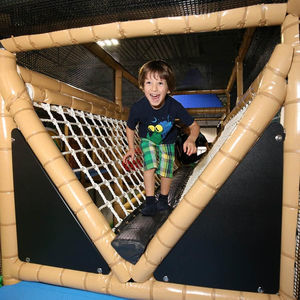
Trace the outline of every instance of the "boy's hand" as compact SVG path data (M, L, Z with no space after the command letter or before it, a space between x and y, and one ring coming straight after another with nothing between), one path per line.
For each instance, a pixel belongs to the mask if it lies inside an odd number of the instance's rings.
M195 142L194 142L188 138L187 139L184 143L183 146L183 151L189 156L197 152L197 148L196 147Z
M123 163L126 163L127 159L130 158L131 158L131 161L135 160L134 159L135 153L135 149L129 149L125 155L124 156L122 160Z

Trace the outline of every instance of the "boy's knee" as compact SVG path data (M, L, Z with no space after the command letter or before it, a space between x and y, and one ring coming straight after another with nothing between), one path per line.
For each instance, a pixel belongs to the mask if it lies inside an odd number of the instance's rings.
M144 173L154 173L156 170L156 168L152 167L154 168L152 168L145 170L144 169Z

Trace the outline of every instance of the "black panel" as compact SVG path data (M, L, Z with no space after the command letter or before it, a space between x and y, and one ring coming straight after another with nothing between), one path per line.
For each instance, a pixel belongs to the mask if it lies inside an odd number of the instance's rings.
M12 145L16 213L19 257L22 261L28 261L39 264L97 273L97 269L101 267L103 274L108 274L110 270L108 266L88 236L43 168L18 129L14 129L12 135L14 141Z
M281 214L283 143L275 139L276 135L284 136L282 126L277 123L272 123L215 196L177 244L171 251L154 273L156 280L162 280L166 275L170 282L215 288L255 292L259 290L268 293L277 293L279 288L280 253L281 231Z

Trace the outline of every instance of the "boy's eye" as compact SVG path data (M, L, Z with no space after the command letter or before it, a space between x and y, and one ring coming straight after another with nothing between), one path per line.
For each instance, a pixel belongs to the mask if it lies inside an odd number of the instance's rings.
M154 125L149 125L148 128L152 133L153 131L154 133L155 129Z
M163 131L163 129L162 125L159 124L155 126L155 127L156 132L160 132L159 133Z

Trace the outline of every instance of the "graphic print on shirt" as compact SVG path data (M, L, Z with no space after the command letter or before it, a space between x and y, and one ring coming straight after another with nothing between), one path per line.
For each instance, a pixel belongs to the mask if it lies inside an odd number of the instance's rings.
M172 126L172 123L173 122L164 120L165 121L158 121L157 118L154 118L154 119L148 127L147 139L151 140L153 142L158 145L162 143L163 140L170 130L171 130Z

